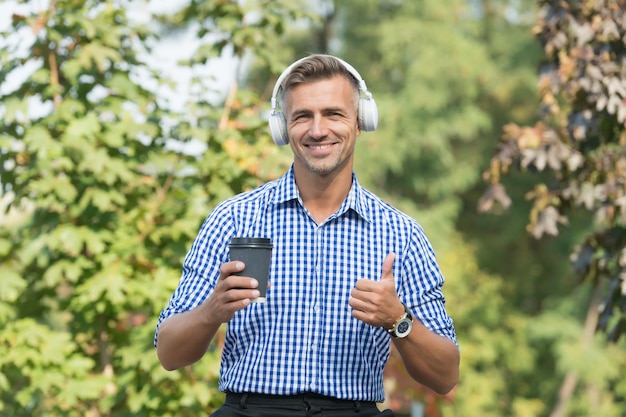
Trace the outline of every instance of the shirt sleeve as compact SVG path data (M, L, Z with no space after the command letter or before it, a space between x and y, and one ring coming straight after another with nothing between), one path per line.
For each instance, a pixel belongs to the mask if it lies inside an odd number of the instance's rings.
M221 264L228 261L228 243L234 232L234 223L229 210L224 206L218 206L204 221L183 262L182 275L176 289L172 295L167 306L161 312L156 327L154 342L155 347L160 326L164 320L171 316L194 309L207 299L213 290L219 277Z
M402 260L402 287L401 298L413 313L414 317L428 329L449 339L458 345L456 334L452 318L448 314L445 308L445 298L442 290L445 280L437 262L434 251L422 228L418 224L413 230L407 247Z

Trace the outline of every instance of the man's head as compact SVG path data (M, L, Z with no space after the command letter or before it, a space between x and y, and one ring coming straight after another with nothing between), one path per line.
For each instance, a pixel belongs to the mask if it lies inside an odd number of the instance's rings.
M354 88L354 94L355 106L358 112L358 120L359 128L364 131L371 131L376 129L378 120L378 114L375 102L367 89L365 82L357 71L350 65L344 61L331 55L315 54L301 59L290 65L279 77L274 88L271 101L272 107L269 123L270 132L275 143L279 145L286 145L289 140L283 108L285 101L285 94L296 86L332 78L338 75L346 78Z

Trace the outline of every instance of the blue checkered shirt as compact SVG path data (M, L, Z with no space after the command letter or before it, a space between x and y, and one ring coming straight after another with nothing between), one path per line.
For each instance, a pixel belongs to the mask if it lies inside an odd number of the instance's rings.
M219 385L222 391L284 395L313 392L342 399L380 402L384 400L383 371L390 354L390 337L385 329L373 327L352 317L348 302L350 293L359 278L380 280L383 261L388 253L397 253L393 271L399 296L422 324L457 343L453 323L446 312L441 287L444 281L430 244L418 223L360 186L355 176L350 192L338 211L321 224L317 225L302 203L291 168L284 176L250 191L231 198L217 206L206 219L184 261L182 278L169 303L159 317L155 342L161 322L169 316L195 308L211 294L219 275L220 264L229 261L228 243L232 237L269 237L274 244L270 276L271 287L268 291L266 303L255 303L238 312L228 324L222 358Z

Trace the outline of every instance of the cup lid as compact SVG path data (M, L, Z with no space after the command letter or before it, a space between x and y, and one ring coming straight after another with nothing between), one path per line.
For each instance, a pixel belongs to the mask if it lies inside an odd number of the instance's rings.
M263 245L267 246L267 245L271 246L272 244L270 238L252 237L235 237L231 239L230 245Z

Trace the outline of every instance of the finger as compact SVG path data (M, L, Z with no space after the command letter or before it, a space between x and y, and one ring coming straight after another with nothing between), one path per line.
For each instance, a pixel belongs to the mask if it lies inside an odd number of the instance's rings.
M349 302L348 303L351 308L355 310L363 311L367 311L371 310L372 306L372 305L361 299L360 299L353 296L349 298Z
M245 269L245 264L240 261L233 261L227 262L222 264L220 268L220 275L219 279L223 280L227 277L232 275Z
M254 298L254 294L237 294L243 291L252 292L249 290L233 290L235 289L224 292L215 292L206 300L208 313L222 323L226 323L231 320L236 312L245 308L251 304L251 299Z
M231 275L222 281L222 287L227 290L238 289L242 289L247 290L254 289L258 288L258 282L255 278L245 276Z
M223 282L227 281L228 285L225 288L257 288L259 284L256 279L243 275L233 275L244 270L246 265L240 261L233 261L222 264L220 268L220 274L219 281Z
M396 255L395 253L392 253L388 254L383 263L382 270L382 275L381 280L389 280L393 281L394 279L392 271L393 264L395 260Z
M376 287L376 281L369 279L358 279L353 290L357 293L362 292L367 292L374 291Z
M225 292L224 301L227 303L236 303L245 300L249 300L260 297L260 292L255 289L233 288Z

